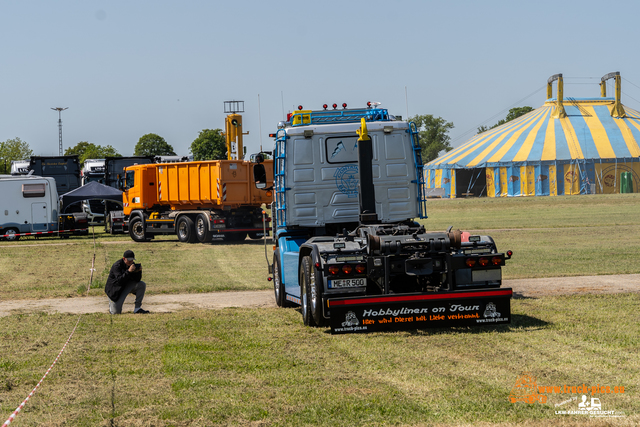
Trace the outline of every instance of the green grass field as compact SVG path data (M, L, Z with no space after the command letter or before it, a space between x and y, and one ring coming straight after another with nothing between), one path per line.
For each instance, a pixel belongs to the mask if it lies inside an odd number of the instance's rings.
M12 425L91 426L307 426L556 425L640 425L640 293L606 295L561 296L512 300L513 323L504 326L421 330L363 335L330 335L327 330L305 328L296 309L230 309L206 311L197 310L147 316L94 314L81 316L79 327L61 359ZM516 255L504 270L506 278L604 274L640 273L639 215L640 195L502 199L430 200L428 230L443 230L449 225L492 235L501 249L513 249ZM144 267L150 294L269 288L262 243L186 245L169 236L150 243L136 244L126 238L100 235L95 244L95 276L90 295L100 295L110 264L131 247ZM87 288L94 251L94 240L82 236L67 241L48 239L0 243L0 299L63 296L81 298ZM0 414L7 418L37 384L67 339L79 316L37 313L0 317ZM535 375L538 386L623 386L625 393L597 394L603 409L624 413L624 417L608 418L555 414L559 410L575 410L582 395L545 393L547 403L509 402L509 394L517 378L525 371Z
M433 200L428 201L428 219L422 221L428 231L443 231L450 225L460 229L492 235L500 250L512 249L515 255L502 272L505 279L590 275L640 273L640 194L578 197L540 197L536 198ZM267 280L267 262L262 241L247 241L241 244L182 244L173 236L162 236L149 243L134 243L127 235L111 236L100 232L96 226L96 244L90 236L73 237L67 240L53 239L22 239L17 242L0 242L0 290L4 298L11 299L82 296L86 293L94 251L96 269L90 295L102 295L110 266L129 248L135 251L138 261L143 264L145 281L149 284L147 293L190 293L232 290L250 290L267 289L272 285ZM267 250L270 261L273 247L269 244Z

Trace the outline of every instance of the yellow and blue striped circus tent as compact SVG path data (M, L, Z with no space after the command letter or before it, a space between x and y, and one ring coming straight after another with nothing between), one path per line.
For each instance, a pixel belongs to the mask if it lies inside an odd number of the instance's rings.
M620 73L610 73L602 78L600 98L563 98L562 75L558 74L548 79L547 100L544 105L505 124L476 135L470 141L423 166L429 193L447 197L484 196L488 197L623 193L640 191L640 112L624 107L620 102ZM616 97L606 97L605 81L610 78L616 78ZM551 98L551 84L557 80L558 96Z

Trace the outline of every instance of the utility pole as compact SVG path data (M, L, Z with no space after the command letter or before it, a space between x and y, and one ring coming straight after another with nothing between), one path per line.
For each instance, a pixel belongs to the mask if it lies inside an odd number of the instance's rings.
M62 156L63 154L62 132L62 130L61 112L69 108L67 107L63 108L59 107L55 108L51 108L51 109L59 112L59 119L58 123L59 131L59 155Z

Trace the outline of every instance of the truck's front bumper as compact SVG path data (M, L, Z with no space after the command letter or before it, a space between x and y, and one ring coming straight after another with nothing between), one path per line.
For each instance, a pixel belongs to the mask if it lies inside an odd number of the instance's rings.
M508 323L511 321L510 302L512 295L512 288L502 288L489 290L475 290L435 293L364 296L327 299L327 303L330 314L331 333L335 334L342 333L362 333L389 330L430 328L460 326L483 326Z

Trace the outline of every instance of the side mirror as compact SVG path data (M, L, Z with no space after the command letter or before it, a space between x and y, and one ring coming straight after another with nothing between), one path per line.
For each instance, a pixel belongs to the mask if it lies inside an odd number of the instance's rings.
M266 171L264 165L259 163L255 163L253 167L254 178L255 184L257 189L262 189L266 188L267 181L266 178Z

